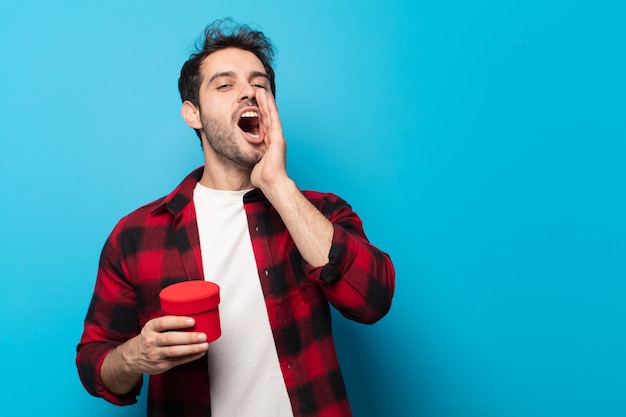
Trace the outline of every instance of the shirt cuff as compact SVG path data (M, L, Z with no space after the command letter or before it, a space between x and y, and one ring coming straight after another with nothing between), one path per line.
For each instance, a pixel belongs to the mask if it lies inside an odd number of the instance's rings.
M342 228L335 224L332 242L329 254L329 261L326 265L319 267L313 267L304 260L303 261L305 272L314 279L320 280L326 284L330 285L338 281L344 275L348 265L350 264L350 260L346 259L347 253L347 246L351 236Z
M120 395L113 393L107 389L102 379L101 374L102 363L103 363L106 356L105 353L100 360L97 367L97 371L95 376L96 382L97 395L109 402L113 404L121 406L125 405L129 405L137 403L137 397L140 393L143 382L143 378L140 378L134 388L128 393Z

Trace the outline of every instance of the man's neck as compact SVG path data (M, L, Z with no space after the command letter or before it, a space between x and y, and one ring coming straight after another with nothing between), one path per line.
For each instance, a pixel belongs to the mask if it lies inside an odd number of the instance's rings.
M205 187L217 190L237 191L242 190L248 190L254 188L251 184L250 176L250 172L245 170L233 169L228 170L223 168L218 169L217 170L213 164L205 164L204 171L199 183Z

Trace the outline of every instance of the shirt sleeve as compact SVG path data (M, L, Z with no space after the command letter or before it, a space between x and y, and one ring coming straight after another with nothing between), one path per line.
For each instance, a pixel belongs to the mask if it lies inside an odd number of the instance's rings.
M124 395L117 395L109 391L104 384L101 377L101 369L103 361L111 350L139 333L139 327L134 289L123 273L121 256L116 241L118 234L118 227L107 240L101 255L94 293L84 323L84 330L77 348L76 364L81 381L88 392L97 397L101 397L110 402L117 405L127 405L136 403L142 384L141 378L132 391Z
M330 303L347 318L364 323L373 323L379 320L389 311L395 287L395 271L389 256L371 244L365 235L360 218L345 201L331 194L322 199L323 203L318 208L333 224L334 231L328 264L315 268L305 262L304 268L309 278L319 283Z

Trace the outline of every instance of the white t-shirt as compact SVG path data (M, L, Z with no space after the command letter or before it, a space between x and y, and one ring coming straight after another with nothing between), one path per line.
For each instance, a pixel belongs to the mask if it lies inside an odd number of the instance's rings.
M243 204L243 195L248 191L227 191L213 190L197 184L193 194L196 211L205 280L213 282L220 286L220 300L219 309L222 332L221 338L210 344L208 355L212 417L257 417L261 416L294 417L280 367L252 248L247 219Z

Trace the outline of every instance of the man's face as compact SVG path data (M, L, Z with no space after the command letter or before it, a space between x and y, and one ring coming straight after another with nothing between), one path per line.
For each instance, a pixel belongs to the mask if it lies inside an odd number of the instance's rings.
M218 161L241 168L252 169L265 153L264 133L260 125L260 116L255 96L258 89L262 88L270 90L270 82L262 63L252 52L234 48L227 48L213 53L204 60L200 68L202 80L199 91L199 102L200 118L206 142L216 156Z

